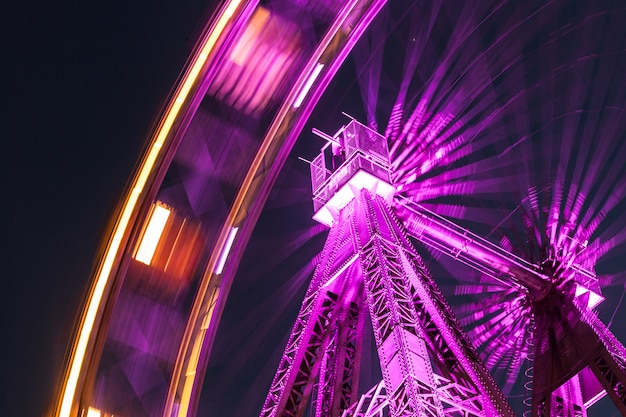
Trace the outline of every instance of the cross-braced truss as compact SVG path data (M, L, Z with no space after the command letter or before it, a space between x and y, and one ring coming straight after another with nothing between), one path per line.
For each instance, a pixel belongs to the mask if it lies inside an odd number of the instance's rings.
M583 392L591 382L599 385L595 391L606 392L621 413L626 415L626 369L624 361L626 350L592 311L587 309L574 299L572 287L569 292L555 292L539 302L535 310L536 329L534 333L535 353L535 362L532 405L532 416L586 416Z
M316 391L315 410L317 416L376 415L386 409L394 416L494 415L513 416L511 408L461 329L451 310L384 200L377 196L372 197L367 190L363 190L342 211L331 229L318 266L312 280L262 410L261 416L302 416L312 392ZM371 320L383 376L383 380L369 396L369 401L356 398L359 369L360 347L366 311ZM433 371L433 362L442 376ZM354 403L362 406L349 408Z
M434 374L436 388L434 392L444 407L445 415L451 416L474 417L484 416L483 411L479 408L480 404L480 399L476 393L471 390L449 380L437 374ZM343 412L342 417L382 417L389 414L389 404L383 380L381 381L361 396L357 402Z
M586 417L588 406L606 393L623 415L626 415L626 360L626 349L599 319L592 308L590 287L594 288L597 284L595 274L572 261L566 266L562 266L561 275L539 265L534 265L512 254L405 199L399 199L399 207L410 214L411 220L405 223L411 234L422 242L467 264L484 274L524 293L530 308L529 313L533 318L532 344L534 351L530 353L533 359L531 411L533 417L550 416ZM445 355L447 350L445 344L433 348ZM562 275L571 277L563 281ZM435 335L427 340L437 340Z

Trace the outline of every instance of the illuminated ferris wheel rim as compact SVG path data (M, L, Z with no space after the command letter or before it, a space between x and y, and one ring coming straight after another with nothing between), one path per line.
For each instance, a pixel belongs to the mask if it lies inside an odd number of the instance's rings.
M214 336L238 263L273 183L296 139L319 99L351 49L386 1L382 0L351 0L345 2L326 34L313 53L282 104L265 136L240 188L209 259L204 276L201 280L176 364L164 413L171 412L177 389L183 391L183 409L178 409L178 416L186 415L195 386L202 384L202 378L185 379L191 355L198 359L199 352L192 339L201 339L200 349L210 351L211 343L204 340L206 329ZM87 375L97 363L98 358L92 357L104 309L113 300L109 298L120 277L123 263L138 227L149 214L152 201L186 129L220 64L219 57L221 50L229 48L242 23L248 19L259 1L232 0L225 1L219 10L214 14L197 44L140 161L128 191L119 208L111 230L104 242L104 250L98 262L83 309L77 322L54 411L55 416L73 416L93 412L88 404L82 404ZM216 294L207 297L207 291L217 275L222 290L219 294L218 307L213 310ZM224 265L228 256L228 267Z

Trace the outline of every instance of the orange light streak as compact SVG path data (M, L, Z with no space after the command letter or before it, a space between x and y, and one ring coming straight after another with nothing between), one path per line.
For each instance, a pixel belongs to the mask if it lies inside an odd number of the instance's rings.
M126 233L131 218L141 194L158 158L161 153L161 149L179 113L209 56L226 25L242 0L231 0L200 48L200 52L194 59L189 70L183 79L182 84L168 110L136 177L131 191L123 205L122 211L114 228L113 234L96 277L86 308L83 314L79 333L70 356L69 371L62 384L60 405L56 415L60 417L70 417L78 384L86 353L98 312L123 238Z

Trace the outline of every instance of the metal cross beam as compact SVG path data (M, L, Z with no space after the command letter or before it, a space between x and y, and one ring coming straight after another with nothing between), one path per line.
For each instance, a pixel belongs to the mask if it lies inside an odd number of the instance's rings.
M411 235L422 243L456 259L475 269L482 274L489 276L509 286L522 288L537 300L546 296L550 290L551 282L551 277L540 265L534 264L510 252L443 217L408 199L401 197L397 197L395 203L398 209L407 213L405 226ZM595 273L574 262L564 267L579 285L589 290L596 290L598 286L597 278Z
M626 349L617 340L598 318L596 314L573 299L574 287L568 291L552 294L535 309L536 330L534 335L535 359L532 405L532 417L557 415L578 416L586 415L584 393L579 391L589 391L589 386L595 387L595 391L606 392L621 413L626 416Z

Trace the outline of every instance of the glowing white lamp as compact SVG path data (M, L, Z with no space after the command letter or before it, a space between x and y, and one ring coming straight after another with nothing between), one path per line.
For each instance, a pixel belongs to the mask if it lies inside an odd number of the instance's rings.
M135 256L136 260L145 264L150 265L160 239L170 214L170 210L163 206L158 204L154 206L151 214L148 225L142 237L140 245Z

